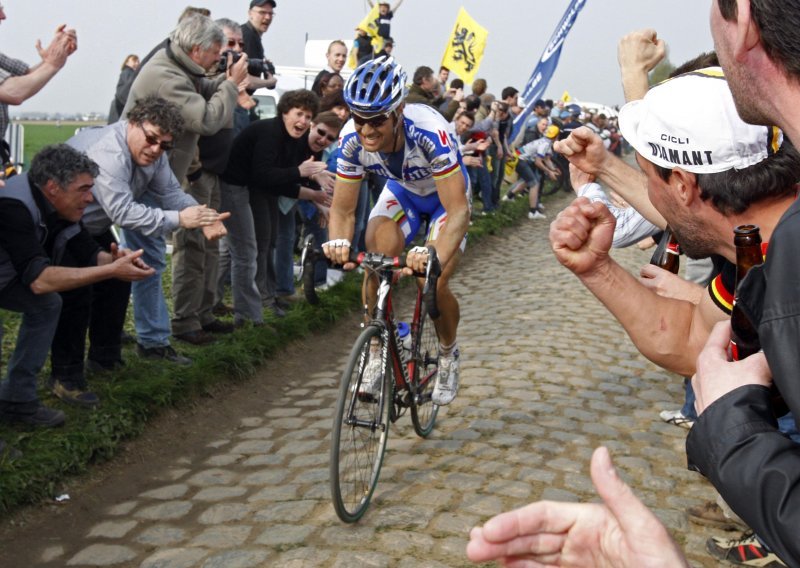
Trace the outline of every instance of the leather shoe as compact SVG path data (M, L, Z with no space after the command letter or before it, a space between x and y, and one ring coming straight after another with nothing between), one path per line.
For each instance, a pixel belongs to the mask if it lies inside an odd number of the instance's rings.
M202 330L209 333L221 334L225 334L232 333L236 327L231 323L227 323L216 319L211 322L207 324L202 326Z
M122 370L125 366L124 360L119 359L111 363L106 362L102 362L87 358L86 363L86 371L93 374L98 374L109 373Z
M144 359L157 360L165 360L174 363L187 366L192 364L192 360L189 358L179 354L175 350L171 345L158 346L146 348L137 342L136 350L138 355Z
M213 315L218 316L226 316L234 314L234 308L221 302L215 306L212 310Z
M174 334L174 337L179 340L185 342L198 346L206 345L214 342L217 340L212 335L201 329L179 334Z
M266 309L270 311L274 315L279 318L283 318L287 315L285 311L276 301L266 306Z
M5 401L0 402L0 421L11 423L20 423L34 426L51 427L63 426L65 419L65 415L62 411L46 407L37 400L32 402L20 403Z
M100 401L99 397L95 393L88 391L87 386L85 381L72 381L51 377L49 381L49 385L54 395L61 400L71 405L87 408L92 408L98 405Z

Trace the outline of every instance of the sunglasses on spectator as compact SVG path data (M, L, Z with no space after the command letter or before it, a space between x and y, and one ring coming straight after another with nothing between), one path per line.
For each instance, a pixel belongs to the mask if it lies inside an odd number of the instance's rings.
M171 151L174 147L174 143L171 141L161 141L155 136L149 133L145 130L144 126L140 124L139 126L143 133L145 138L146 143L150 146L158 145L160 149L167 152Z
M233 48L237 46L237 45L242 48L244 49L245 45L244 41L238 41L231 39L227 41L227 45L229 48Z
M318 135L319 136L324 138L330 142L335 142L338 138L338 136L328 133L322 129L317 127L316 131Z
M352 117L356 125L363 126L369 124L373 128L378 128L384 124L388 120L392 113L381 114L370 118L365 118L353 113Z

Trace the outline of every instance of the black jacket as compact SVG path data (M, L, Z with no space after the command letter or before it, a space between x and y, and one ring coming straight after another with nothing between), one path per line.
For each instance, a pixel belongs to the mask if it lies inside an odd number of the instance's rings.
M709 406L698 419L687 438L687 452L690 468L698 471L708 478L730 506L787 565L800 567L800 446L779 432L773 410L769 389L754 384L735 389ZM747 314L757 325L760 341L773 375L773 381L795 417L800 417L800 268L800 201L796 201L785 213L772 235L765 264L751 269L741 286L739 301Z
M285 127L281 115L273 118L259 121L248 126L234 139L227 167L222 177L226 183L248 187L251 192L263 192L275 196L298 197L301 178L298 166L312 154L308 145L307 134L297 139L291 137Z

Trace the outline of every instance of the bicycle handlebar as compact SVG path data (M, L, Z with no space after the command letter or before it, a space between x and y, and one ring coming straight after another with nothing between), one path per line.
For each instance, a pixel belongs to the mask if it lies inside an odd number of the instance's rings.
M319 303L319 298L316 292L314 282L314 265L317 260L325 260L329 266L334 266L322 252L314 249L314 237L310 235L306 238L301 257L303 288L306 299L312 305ZM414 272L414 276L426 278L423 290L423 297L430 316L434 319L438 318L440 314L437 303L436 292L438 279L441 274L441 267L434 247L428 246L428 260L425 273ZM386 256L379 253L358 253L351 250L349 260L359 266L365 266L375 271L383 269L401 270L406 267L406 255L394 256Z

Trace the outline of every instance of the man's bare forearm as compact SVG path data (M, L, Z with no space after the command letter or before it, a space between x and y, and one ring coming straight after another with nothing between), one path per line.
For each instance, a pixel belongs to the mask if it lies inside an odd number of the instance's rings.
M604 305L621 324L639 351L652 362L668 370L687 376L693 374L697 354L701 346L691 347L691 332L695 306L685 301L661 297L644 286L614 260L610 259L600 269L578 276L582 282Z

